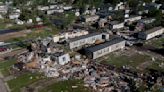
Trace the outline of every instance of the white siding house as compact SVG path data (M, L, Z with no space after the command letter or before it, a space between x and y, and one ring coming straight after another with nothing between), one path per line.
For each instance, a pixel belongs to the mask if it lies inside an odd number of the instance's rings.
M69 54L67 52L66 54L62 52L56 52L58 53L54 53L51 57L51 60L58 63L58 64L62 65L66 64L70 61L71 61Z
M94 15L90 16L85 16L84 19L85 22L96 22L99 18L99 16L97 15Z
M123 21L127 22L130 21L131 22L139 20L143 17L139 16L133 16L128 18L127 18Z
M109 54L111 52L121 49L125 47L125 42L122 38L118 37L115 37L110 40L106 42L99 45L93 46L85 49L85 53L87 57L92 59L96 59L105 55Z
M164 33L164 28L162 27L155 27L155 28L148 30L147 30L143 32L139 32L138 34L138 38L145 40L148 40L155 37L156 36L160 35Z
M75 38L69 39L69 45L70 49L71 49L75 48L80 47L87 44L92 44L97 40L102 40L102 34L100 33L91 33L93 34L83 35L85 36L80 36Z
M120 23L119 21L113 21L109 24L109 28L112 29L120 29L124 27L124 22Z

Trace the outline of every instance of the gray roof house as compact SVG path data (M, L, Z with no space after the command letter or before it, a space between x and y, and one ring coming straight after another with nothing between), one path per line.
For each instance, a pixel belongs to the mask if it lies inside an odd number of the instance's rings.
M87 44L92 44L97 40L102 40L102 34L100 33L93 33L89 34L77 37L69 39L68 40L70 50L71 49L77 48Z
M85 54L88 58L95 59L101 57L110 53L111 52L115 51L119 49L121 49L125 47L125 43L124 39L123 39L119 37L112 37L110 40L104 43L97 45L86 48L85 49Z
M148 40L155 37L156 36L160 35L164 33L164 28L160 26L158 27L156 27L149 30L143 31L138 33L138 38L145 40Z

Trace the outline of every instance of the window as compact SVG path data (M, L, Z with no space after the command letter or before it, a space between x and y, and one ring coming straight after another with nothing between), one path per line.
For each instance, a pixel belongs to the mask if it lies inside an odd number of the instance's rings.
M66 57L63 57L62 60L65 61L66 61Z

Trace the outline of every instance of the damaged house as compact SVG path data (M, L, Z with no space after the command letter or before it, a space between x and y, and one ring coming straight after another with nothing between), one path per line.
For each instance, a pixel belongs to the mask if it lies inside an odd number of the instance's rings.
M51 60L53 61L57 61L58 64L63 65L69 62L70 60L71 62L69 54L66 54L62 52L58 52L51 55Z

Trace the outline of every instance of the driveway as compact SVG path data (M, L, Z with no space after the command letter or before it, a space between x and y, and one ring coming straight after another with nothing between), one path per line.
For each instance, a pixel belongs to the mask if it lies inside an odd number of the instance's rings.
M0 92L7 92L7 88L6 88L5 84L1 78L0 79Z

